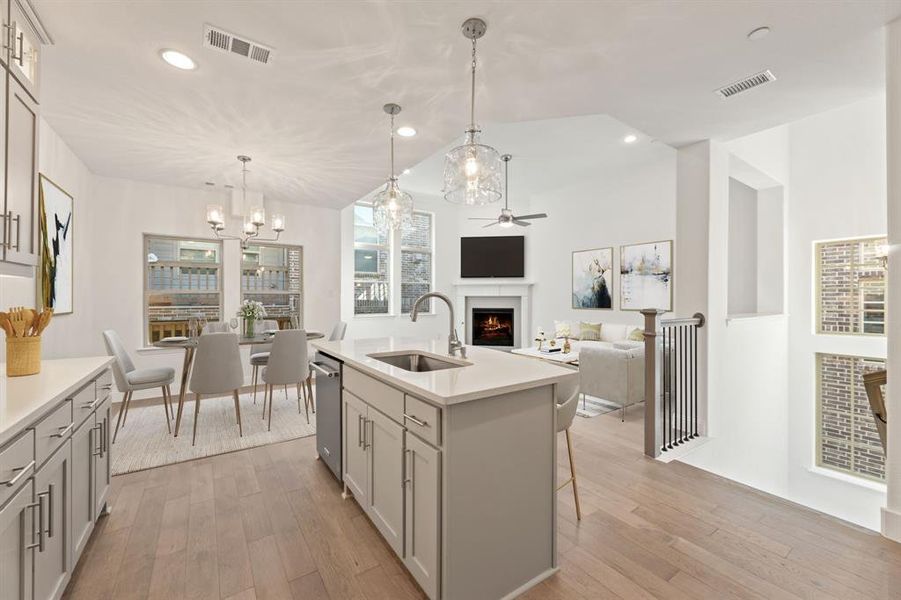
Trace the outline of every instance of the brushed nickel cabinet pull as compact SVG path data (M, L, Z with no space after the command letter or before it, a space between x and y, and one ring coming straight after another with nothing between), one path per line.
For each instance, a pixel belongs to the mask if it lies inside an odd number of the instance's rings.
M423 427L429 427L428 422L420 420L414 415L409 415L403 412L403 418L407 420L411 421L417 425Z
M43 522L44 520L44 494L38 494L38 502L27 505L27 508L38 508L37 531L38 542L29 544L25 546L25 550L38 548L38 552L43 552L45 543L44 536ZM32 528L32 540L34 540L35 534L33 525Z
M8 487L13 487L22 479L34 468L36 464L34 460L31 460L26 466L13 469L13 471L18 471L18 474L11 479L6 481L0 482L0 485L5 485Z
M47 537L52 539L53 535L53 503L54 493L53 495L54 488L54 484L48 484L48 490L46 494L48 498L48 506L47 515L48 519Z
M74 422L64 427L60 427L58 432L50 435L50 437L56 437L63 438L74 429Z

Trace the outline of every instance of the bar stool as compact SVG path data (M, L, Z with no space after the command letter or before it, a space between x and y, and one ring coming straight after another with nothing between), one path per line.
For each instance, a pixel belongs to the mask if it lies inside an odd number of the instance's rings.
M579 388L577 384L562 384L558 383L556 387L556 398L557 402L556 409L557 433L564 431L566 439L570 470L570 478L558 485L557 491L572 483L577 519L581 520L582 516L577 485L577 479L574 461L574 454L570 430L577 409L579 397Z

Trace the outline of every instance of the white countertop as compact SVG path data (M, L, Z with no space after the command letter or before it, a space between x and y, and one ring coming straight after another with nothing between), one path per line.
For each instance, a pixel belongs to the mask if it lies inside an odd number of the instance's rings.
M351 339L340 341L314 341L312 346L363 372L416 396L440 405L449 405L550 384L578 376L578 372L571 369L501 351L471 346L466 346L468 366L428 372L411 372L385 363L368 356L375 353L417 350L447 358L447 339L389 338ZM457 356L454 360L464 360Z
M41 364L41 372L35 375L10 378L6 376L6 365L0 362L0 443L2 445L14 436L40 419L48 410L95 377L112 363L112 357L81 357L78 358L43 360Z

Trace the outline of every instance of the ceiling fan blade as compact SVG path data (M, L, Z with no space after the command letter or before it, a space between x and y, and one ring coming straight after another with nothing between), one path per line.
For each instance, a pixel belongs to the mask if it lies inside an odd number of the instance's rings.
M498 223L496 220L495 222L487 224L488 225L483 226L483 228L486 228L491 227L499 224Z
M526 221L522 221L517 219L513 219L512 223L519 226L529 226L532 224Z
M543 218L547 218L547 214L543 213L537 213L535 214L526 215L520 216L514 216L515 219L520 220L534 219Z
M474 220L491 221L495 221L498 219L494 218L469 218L469 220Z

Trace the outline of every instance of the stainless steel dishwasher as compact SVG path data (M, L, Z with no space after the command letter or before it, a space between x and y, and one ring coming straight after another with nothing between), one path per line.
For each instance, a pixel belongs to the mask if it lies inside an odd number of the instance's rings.
M342 362L321 352L317 352L314 360L311 364L316 374L316 426L317 450L319 457L332 471L339 481L343 481L342 472Z

